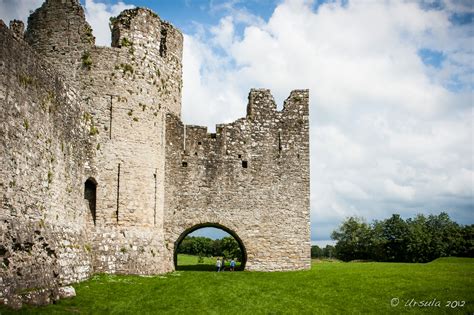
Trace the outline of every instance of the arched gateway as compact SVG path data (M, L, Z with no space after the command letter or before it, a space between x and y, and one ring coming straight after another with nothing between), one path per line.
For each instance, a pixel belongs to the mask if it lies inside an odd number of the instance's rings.
M242 255L240 269L245 271L245 265L247 260L247 256L245 247L243 242L236 232L218 223L200 223L202 224L197 224L185 230L178 238L175 243L174 248L174 263L175 269L177 266L177 259L178 249L181 243L187 235L199 229L208 227L212 227L220 229L226 232L232 236L237 242L239 246Z

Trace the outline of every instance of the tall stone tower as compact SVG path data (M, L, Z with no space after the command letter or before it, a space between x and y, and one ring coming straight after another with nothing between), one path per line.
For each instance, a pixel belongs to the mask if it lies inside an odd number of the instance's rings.
M97 47L89 25L85 19L84 12L78 0L48 0L30 16L25 38L28 43L65 75L68 81L79 90L86 112L83 117L89 128L91 146L85 167L86 197L90 202L87 223L94 238L95 250L103 254L101 259L96 258L97 270L110 271L110 262L115 260L115 249L111 250L107 243L123 242L139 247L150 239L154 241L153 258L149 263L166 255L163 240L165 150L164 145L166 113L181 116L182 60L183 37L181 33L148 9L138 8L124 11L110 21L112 32L112 47ZM161 272L169 270L171 265L155 263L154 271ZM123 268L114 263L116 270L127 270L132 263Z

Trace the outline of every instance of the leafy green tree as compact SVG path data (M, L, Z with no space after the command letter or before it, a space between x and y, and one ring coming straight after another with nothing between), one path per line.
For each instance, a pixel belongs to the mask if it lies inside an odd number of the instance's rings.
M407 261L412 262L425 262L430 261L431 256L431 252L430 248L431 244L431 235L428 229L426 216L419 214L413 219L408 219L407 221L409 233L408 232L407 255Z
M336 257L335 256L335 247L331 245L326 245L326 246L323 250L323 257L330 258Z
M460 256L469 257L474 257L474 225L466 225L468 226L464 226L461 230L462 240L463 238L461 245L461 252Z
M216 239L212 244L212 252L211 256L222 256L222 243L221 239Z
M336 253L336 257L342 260L347 261L357 259L367 259L368 255L370 240L370 230L369 225L361 218L351 217L342 223L342 225L337 230L333 231L331 237L338 242L335 247Z
M223 256L227 259L237 258L239 260L243 259L242 258L242 254L238 243L233 237L225 237L221 239L222 256Z
M385 240L384 248L385 256L385 261L407 261L408 230L408 224L401 218L399 214L393 214L392 217L382 222L382 236Z
M418 214L414 219L403 220L398 214L394 214L388 219L380 221L373 221L372 225L367 225L363 219L351 217L344 221L339 228L332 233L332 237L337 241L335 248L337 257L345 261L357 259L369 259L379 261L414 262L427 262L442 256L463 256L472 257L474 253L474 229L473 225L463 227L451 220L447 213L443 212L438 215L430 215L426 217Z
M441 257L458 255L462 246L462 235L460 226L455 222L452 221L447 213L443 212L438 215L429 215L426 224L431 237L430 250L431 255L428 260L430 260Z
M311 248L311 257L314 258L322 258L323 256L323 251L320 247L316 245L312 245Z

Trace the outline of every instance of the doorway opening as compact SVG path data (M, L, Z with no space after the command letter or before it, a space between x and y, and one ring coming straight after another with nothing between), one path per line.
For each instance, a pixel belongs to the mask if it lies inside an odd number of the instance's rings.
M239 236L233 231L222 225L213 223L206 223L193 226L182 233L175 243L174 260L176 270L211 271L217 271L217 261L220 261L220 272L244 271L247 257L245 248L243 243Z
M84 186L84 199L88 200L89 208L92 217L93 223L95 226L96 224L96 207L97 183L95 179L93 178L88 178L85 183Z

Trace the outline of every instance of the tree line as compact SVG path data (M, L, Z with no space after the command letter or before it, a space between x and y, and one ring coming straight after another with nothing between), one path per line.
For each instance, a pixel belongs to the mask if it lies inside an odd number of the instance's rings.
M367 260L393 262L428 262L440 257L452 256L467 257L474 257L474 225L461 225L451 220L447 213L443 212L438 215L431 215L425 216L420 214L413 218L403 219L397 214L393 214L390 218L380 221L376 220L369 224L364 219L356 217L349 217L332 233L331 238L337 242L335 246L327 246L323 249L313 245L311 252L312 257L334 257L344 261L357 260Z
M335 258L335 247L331 245L327 245L323 248L318 247L320 246L314 245L312 246L311 247L311 257L314 258Z
M242 255L241 250L237 241L232 237L228 236L221 239L212 239L207 237L195 236L186 236L181 243L178 248L178 254L185 254L194 255L202 257L222 257L226 259L230 259L237 258L240 262L242 259Z

